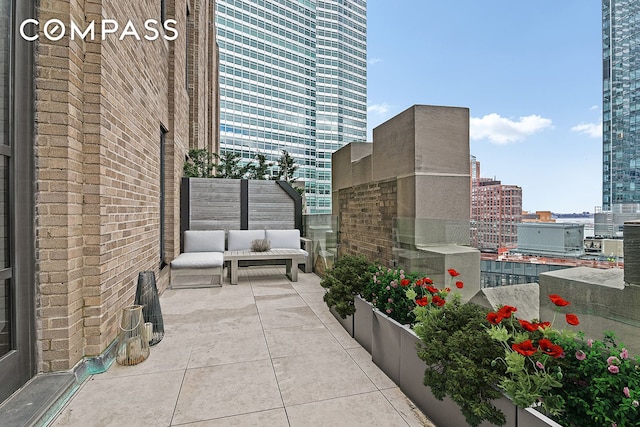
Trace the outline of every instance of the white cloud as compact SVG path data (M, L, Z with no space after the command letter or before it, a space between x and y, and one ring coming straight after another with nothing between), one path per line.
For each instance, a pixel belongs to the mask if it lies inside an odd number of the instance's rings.
M597 105L592 105L594 106L590 107L590 110L598 110L600 107Z
M539 132L552 126L552 120L536 115L532 115L521 117L517 120L505 118L496 113L492 113L480 118L470 118L470 131L472 139L486 139L497 144L506 144L523 140L528 136Z
M582 123L571 128L572 131L580 133L585 134L592 138L602 138L602 122L598 123Z
M380 58L371 58L368 60L368 64L370 65L374 65L380 62L382 62L382 59Z
M367 107L367 112L383 116L387 114L390 110L390 106L385 103L381 103L383 104L372 104Z

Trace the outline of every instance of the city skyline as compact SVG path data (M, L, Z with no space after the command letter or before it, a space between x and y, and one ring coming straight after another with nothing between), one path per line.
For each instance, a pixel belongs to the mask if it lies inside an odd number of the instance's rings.
M520 186L523 190L523 208L530 211L547 210L559 213L593 211L602 201L602 3L598 1L570 0L562 2L544 1L524 4L503 0L487 3L459 0L444 2L405 0L402 7L389 7L388 0L369 0L368 6L368 141L372 141L372 129L414 104L446 105L470 108L471 153L482 163L482 176L501 180L503 184Z

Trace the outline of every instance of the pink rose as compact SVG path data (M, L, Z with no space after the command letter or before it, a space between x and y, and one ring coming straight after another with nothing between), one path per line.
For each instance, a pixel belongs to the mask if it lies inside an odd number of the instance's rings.
M617 374L619 371L619 367L615 365L611 365L607 368L609 372L613 374Z
M582 350L578 350L575 355L576 359L580 360L581 361L585 359L586 357L586 355Z
M630 398L630 391L628 387L624 387L623 390L624 395L628 398Z
M623 348L620 354L620 358L623 359L623 360L628 358L629 356L628 350L625 348Z

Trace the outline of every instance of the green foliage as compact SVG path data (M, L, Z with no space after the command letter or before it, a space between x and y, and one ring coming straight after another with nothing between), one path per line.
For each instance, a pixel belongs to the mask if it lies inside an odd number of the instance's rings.
M283 180L289 182L293 182L297 179L293 177L299 166L295 164L295 161L291 155L286 150L282 150L282 154L280 158L277 163L278 168L274 176L274 180Z
M551 398L554 388L561 387L562 370L558 365L558 361L563 349L558 349L556 356L551 355L539 350L538 345L542 339L556 337L559 333L549 327L537 327L529 322L531 331L527 330L510 313L487 329L488 335L503 347L503 357L495 360L506 367L506 375L500 381L498 385L512 400L515 405L524 408L534 405L541 404L544 411L552 415L559 415L565 402L560 397ZM521 345L526 342L531 343L530 354L524 355L514 348L514 344ZM505 306L497 312L507 313L503 310L511 306Z
M183 169L185 177L205 178L209 178L213 177L212 172L215 165L213 161L213 155L206 149L194 149L188 151L188 158L184 163Z
M565 349L565 357L560 361L563 373L562 387L554 390L554 396L565 400L565 415L560 422L567 426L592 426L601 425L623 427L640 426L640 358L631 358L623 345L617 343L612 332L606 333L602 341L585 340L581 331L576 339L566 336L558 338L558 344Z
M267 161L267 157L263 154L257 154L256 158L258 162L257 164L251 164L250 168L247 174L247 179L262 180L266 180L269 173L269 170L273 163Z
M490 363L503 353L499 344L490 338L486 331L489 326L486 316L488 310L474 304L461 304L458 298L440 307L417 307L414 311L416 315L414 330L421 341L418 350L418 355L427 365L424 377L424 384L430 387L435 397L441 400L448 396L458 404L469 425L475 427L480 425L485 420L497 425L504 425L506 421L503 413L493 405L492 400L499 398L502 394L494 387L500 380L504 372L504 367Z
M354 296L362 292L365 287L372 279L375 266L362 256L343 256L327 271L320 283L327 291L323 298L328 307L334 307L335 310L343 319L355 312Z
M185 177L243 179L266 180L269 176L269 170L274 166L274 162L268 162L265 154L257 154L255 158L257 162L244 162L239 152L223 152L219 155L206 149L194 149L189 151L188 157L183 166ZM298 168L293 157L285 149L277 163L278 168L272 179L283 180L291 183L295 181L294 175ZM295 189L301 193L305 189ZM213 174L214 167L216 172Z
M218 161L216 168L216 178L241 179L245 178L252 169L253 165L250 163L242 165L241 154L234 152L224 152L219 155L214 154Z
M361 292L361 296L368 301L376 308L401 324L411 324L416 319L412 311L416 305L415 302L406 297L406 289L414 285L416 280L421 276L416 273L406 273L401 269L378 266L374 274L373 280L368 283Z

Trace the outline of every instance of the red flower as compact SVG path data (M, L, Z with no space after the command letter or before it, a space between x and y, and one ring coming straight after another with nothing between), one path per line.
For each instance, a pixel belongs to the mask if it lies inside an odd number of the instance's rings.
M517 343L512 344L512 349L520 354L524 356L530 356L536 353L537 349L533 345L530 339L523 342L518 344L515 344Z
M445 303L446 302L444 299L437 295L434 295L432 299L432 302L436 305L440 307L442 307Z
M510 318L512 313L516 312L517 308L512 306L506 305L504 306L503 306L498 310L498 314L502 316L504 318Z
M439 289L436 288L432 286L427 286L426 288L430 293L435 294L439 293Z
M416 300L416 304L420 306L426 306L429 302L427 297L423 297Z
M409 285L411 283L410 280L406 279L402 279L400 282L400 285L404 287Z
M451 277L455 277L460 275L461 274L454 269L448 269L448 273L449 273Z
M433 284L433 280L427 277L426 277L424 278L423 279L423 283L426 284Z
M518 319L518 321L522 327L526 330L530 332L533 332L537 330L538 329L538 325L537 324L533 324L525 320Z
M455 284L458 289L462 289L464 285L465 284L461 281L457 281Z
M579 324L580 323L578 317L574 314L566 314L566 320L568 324L575 326Z
M556 294L550 294L549 297L553 303L557 306L565 306L570 304L571 303L567 301L563 299L563 298Z
M540 322L535 324L537 327L545 329L551 327L551 323L547 321L543 322Z
M503 317L497 313L495 312L489 312L487 315L487 320L492 324L496 325L500 323L502 321Z
M561 346L553 344L551 341L545 338L540 340L538 344L542 352L555 358L561 357L564 352L563 348Z

